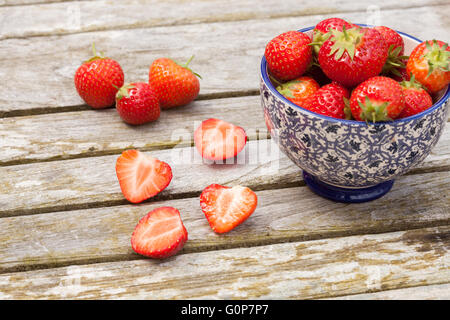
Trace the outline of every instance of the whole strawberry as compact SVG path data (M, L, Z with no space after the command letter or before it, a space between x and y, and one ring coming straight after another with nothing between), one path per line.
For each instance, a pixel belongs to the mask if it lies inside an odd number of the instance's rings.
M265 56L269 70L277 79L284 81L292 80L303 75L310 65L312 60L312 50L310 46L311 40L306 34L298 31L288 31L272 39L267 45L265 49Z
M279 92L285 97L292 102L300 106L302 106L308 97L312 96L320 87L319 85L312 77L303 76L293 80L292 80L281 85L276 88L278 92Z
M105 108L113 105L118 88L122 86L124 82L124 74L122 69L118 62L112 59L103 57L102 55L98 55L93 44L93 50L94 56L90 59L86 61L77 69L74 77L74 81L76 89L81 98L91 107L97 109Z
M348 30L343 26L343 31L331 30L331 36L323 44L320 49L318 57L319 64L326 75L331 79L338 82L347 87L352 87L371 77L378 75L382 70L387 58L387 46L385 40L379 32L371 28L364 28L354 27Z
M117 93L116 98L116 108L121 118L126 122L133 125L137 125L157 120L160 115L160 109L159 100L153 89L147 83L140 82L136 83L132 83L122 86Z
M199 75L193 72L188 68L188 64L193 60L193 55L186 64L180 65L168 58L160 58L156 60L151 64L149 72L149 83L158 95L161 108L166 109L185 105L191 102L198 96L200 88L200 84L198 79Z
M385 26L378 26L373 28L378 31L383 37L387 45L388 49L388 56L385 64L382 70L382 74L386 76L392 74L401 77L402 69L403 71L406 67L405 61L408 59L408 56L404 56L404 42L402 37L394 30Z
M318 54L321 46L331 35L330 31L333 30L342 31L344 26L348 29L352 28L354 25L340 18L329 18L324 20L323 20L318 23L313 30L313 48L315 53Z
M419 83L415 81L414 76L413 76L410 81L404 81L399 84L402 86L405 99L405 107L401 113L400 112L399 118L402 118L411 116L426 110L427 109L432 106L433 102L431 97L425 89Z
M304 105L305 108L316 113L324 115L335 118L343 119L348 118L345 111L346 105L345 100L349 98L349 93L347 89L341 85L335 82L324 86L319 89L308 99Z
M447 86L450 82L450 48L447 43L437 40L430 41L426 41L415 47L408 60L407 67L407 72L415 76L416 80L422 84L431 93L435 93Z
M350 103L351 112L355 120L373 122L388 121L396 119L404 109L405 105L403 90L399 83L390 78L382 76L376 76L365 81L356 87L351 94Z

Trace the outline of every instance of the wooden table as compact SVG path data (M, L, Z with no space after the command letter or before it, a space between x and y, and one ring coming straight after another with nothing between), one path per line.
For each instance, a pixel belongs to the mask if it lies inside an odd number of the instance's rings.
M106 1L3 0L0 4L0 151L0 299L281 299L332 298L347 299L450 298L450 128L448 124L439 143L422 165L397 180L391 192L377 201L361 204L341 204L322 199L311 192L302 181L301 171L272 145L264 125L259 96L259 63L267 41L285 31L313 25L323 18L337 16L361 23L380 23L425 39L450 40L449 0L379 1L379 7L369 5L374 1L284 0L180 1ZM119 61L125 72L127 81L147 81L149 64L156 58L166 56L182 62L195 53L191 67L203 77L199 99L185 107L164 111L157 122L137 127L124 125L114 108L96 111L86 106L76 93L73 83L74 71L88 57L93 40L98 48ZM138 220L152 209L161 206L179 207L190 238L180 254L164 261L145 259L132 252L130 236ZM120 191L114 168L118 155L128 148L136 148L172 164L174 179L168 188L155 198L139 205L128 204ZM189 159L197 157L191 138L196 124L209 117L216 117L246 128L250 139L244 153L248 158L239 164L209 165L194 161L172 161L181 153ZM210 183L249 186L257 192L260 204L251 218L228 234L218 235L211 230L200 209L198 195Z

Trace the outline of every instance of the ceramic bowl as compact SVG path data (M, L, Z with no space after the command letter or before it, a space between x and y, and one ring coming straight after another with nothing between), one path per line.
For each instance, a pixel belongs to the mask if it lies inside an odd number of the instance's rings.
M447 122L450 91L449 86L441 91L435 104L425 111L410 117L389 122L371 123L337 119L317 114L294 104L278 93L268 76L266 60L263 56L261 63L261 79L260 86L261 100L267 127L282 152L286 154L296 165L302 169L305 182L315 192L324 197L341 202L364 202L379 198L390 190L396 177L404 174L424 160L438 141ZM413 48L423 41L399 31L405 42L405 54L409 55ZM298 30L311 36L313 27Z

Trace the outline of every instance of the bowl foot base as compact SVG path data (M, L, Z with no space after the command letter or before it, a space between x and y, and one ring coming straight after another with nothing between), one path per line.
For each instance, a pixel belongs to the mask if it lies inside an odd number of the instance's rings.
M309 188L314 192L319 195L334 201L348 203L360 203L374 200L379 198L386 194L393 186L394 180L387 181L367 188L358 188L354 189L337 187L323 182L305 171L303 171L304 180Z

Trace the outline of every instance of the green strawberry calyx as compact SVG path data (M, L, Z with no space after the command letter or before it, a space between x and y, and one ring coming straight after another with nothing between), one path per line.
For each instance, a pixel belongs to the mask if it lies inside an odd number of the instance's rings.
M84 62L84 63L88 63L97 60L103 59L107 59L109 58L105 57L104 53L100 51L101 52L97 52L94 41L92 44L92 47L93 57L85 61Z
M286 97L293 98L294 98L293 91L295 88L295 84L302 82L299 80L292 80L294 81L287 82L278 86L276 89L279 93Z
M423 85L422 87L422 84L415 80L415 77L412 73L411 79L408 81L405 80L405 81L400 82L400 84L403 88L410 89L425 89Z
M426 41L426 46L427 52L422 56L427 62L429 67L427 77L431 74L434 70L439 69L445 72L450 71L450 52L446 50L448 48L448 44L446 42L441 48L436 40L432 40L432 45L430 45L430 41Z
M394 47L393 43L388 49L388 56L382 70L382 74L387 74L392 73L398 76L401 76L397 69L398 68L406 68L405 61L407 61L409 57L409 56L404 55L400 55L401 50L402 52L402 47L400 46L394 48Z
M373 103L366 95L364 103L359 101L358 104L361 109L360 118L367 122L374 122L372 123L383 121L392 121L393 119L388 116L388 112L387 108L390 104L388 102L384 102L380 104L378 103Z
M353 60L355 54L356 48L361 41L361 40L365 32L360 28L352 28L348 29L344 26L342 31L331 29L331 35L330 39L333 43L329 56L335 54L334 59L339 60L342 56L346 51L352 60Z
M125 84L120 88L119 88L113 84L114 87L118 90L116 94L116 100L120 100L125 97L128 98L130 97L129 92L130 89L136 88L134 84L128 83L126 84Z
M194 56L193 54L188 60L186 63L182 64L178 63L177 61L173 60L176 64L183 68L187 69L188 70L193 74L199 78L202 79L201 75L198 74L188 67L189 63L193 60Z

